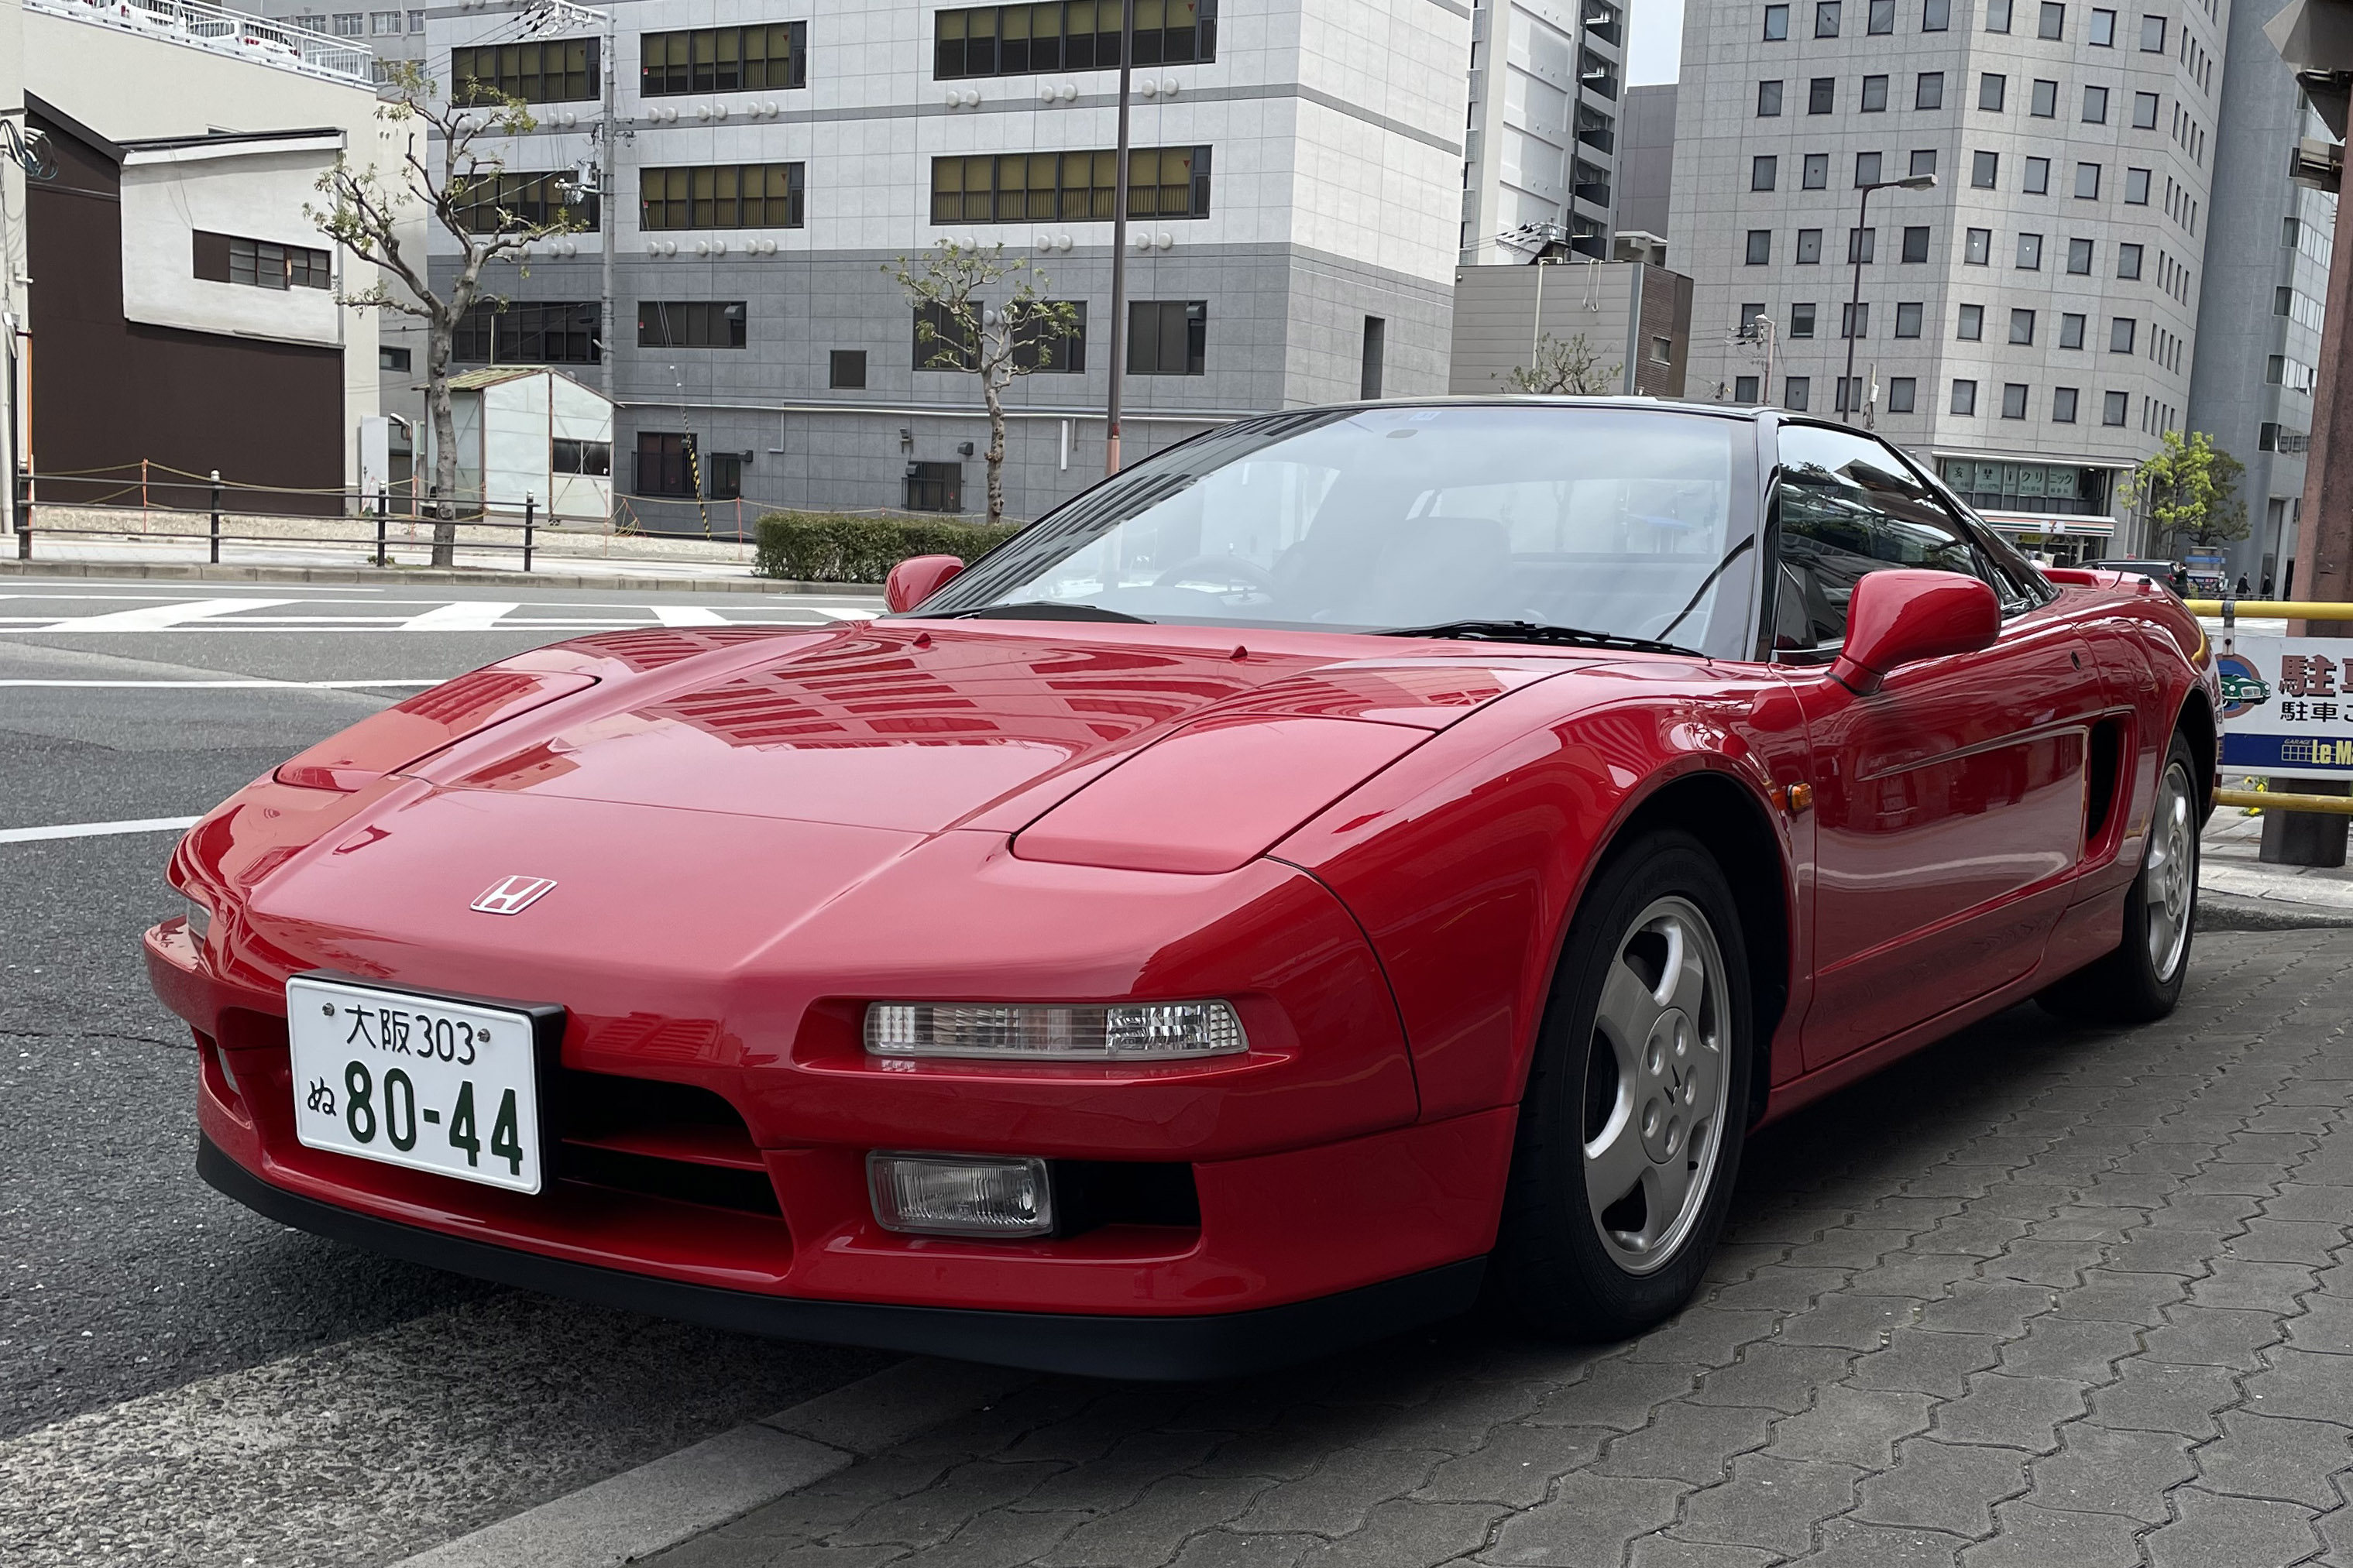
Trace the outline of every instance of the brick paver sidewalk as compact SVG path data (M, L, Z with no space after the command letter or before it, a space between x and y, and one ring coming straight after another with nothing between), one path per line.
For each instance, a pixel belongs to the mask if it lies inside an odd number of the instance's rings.
M2021 1008L1758 1138L1712 1288L1673 1322L1622 1346L1565 1348L1461 1324L1312 1368L1240 1384L1165 1388L1047 1378L1003 1403L661 1555L661 1568L835 1565L1282 1568L1296 1563L1637 1565L1641 1568L1765 1568L1768 1563L2242 1567L2353 1561L2353 1263L2339 1261L2353 1215L2353 1055L2343 1036L2353 996L2353 934L2292 931L2205 934L2181 1012L2137 1032L2067 1031Z

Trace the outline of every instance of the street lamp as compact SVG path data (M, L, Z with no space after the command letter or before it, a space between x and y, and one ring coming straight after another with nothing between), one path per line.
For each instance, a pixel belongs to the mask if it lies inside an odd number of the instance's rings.
M1852 424L1853 405L1860 400L1852 395L1855 342L1859 327L1861 268L1862 262L1862 235L1867 229L1868 197L1873 192L1886 188L1918 190L1933 188L1938 183L1935 174L1929 174L1892 181L1874 182L1861 185L1856 231L1850 243L1853 279L1850 307L1843 329L1846 339L1846 363L1838 395L1842 423Z

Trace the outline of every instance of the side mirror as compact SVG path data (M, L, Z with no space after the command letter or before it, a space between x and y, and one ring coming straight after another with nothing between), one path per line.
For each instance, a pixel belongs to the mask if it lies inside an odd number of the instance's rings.
M1954 573L1928 570L1884 570L1866 574L1857 582L1849 605L1848 628L1841 652L1831 669L1831 676L1861 696L1875 693L1887 673L1905 663L1989 648L2000 631L2000 604L1991 587L1981 580Z
M886 579L885 596L887 610L894 615L913 609L965 570L963 559L949 555L924 555L903 560L892 568Z

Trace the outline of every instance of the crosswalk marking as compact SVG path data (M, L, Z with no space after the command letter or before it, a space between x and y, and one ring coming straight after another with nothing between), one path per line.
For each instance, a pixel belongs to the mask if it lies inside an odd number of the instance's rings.
M106 595L142 601L138 605L64 617L45 606L0 615L0 641L16 635L229 632L323 634L457 633L538 636L573 635L610 629L750 626L806 629L839 622L865 622L881 612L881 605L849 594L818 605L794 598L763 598L744 604L654 604L376 598L349 601L347 609L331 599L190 595L158 603L162 595ZM28 599L34 595L0 595L0 598Z
M501 618L521 606L519 602L460 601L445 604L403 621L400 629L412 631L442 630L492 630Z
M60 825L19 828L0 829L0 844L91 837L185 830L200 819L195 816L176 817Z
M54 620L43 626L47 631L71 631L140 632L160 630L250 609L271 608L300 602L289 599L236 598L211 598Z
M713 610L701 606L656 605L651 607L660 625L667 627L685 627L720 626L730 624Z

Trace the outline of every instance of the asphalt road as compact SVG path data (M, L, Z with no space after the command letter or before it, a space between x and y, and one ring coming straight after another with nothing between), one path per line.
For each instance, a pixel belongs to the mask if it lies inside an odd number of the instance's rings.
M193 1175L195 1058L184 1028L148 995L138 933L179 907L161 876L170 831L24 840L10 830L192 816L288 755L428 683L518 651L604 626L755 621L803 625L871 609L871 601L449 587L370 589L48 580L0 584L0 1562L90 1562L121 1542L127 1516L177 1512L172 1556L134 1548L139 1561L349 1564L386 1562L872 1371L887 1358L742 1339L507 1292L285 1230L216 1195ZM11 1517L10 1469L55 1477L88 1470L76 1506ZM234 1453L187 1451L192 1411L246 1415L255 1440ZM205 685L236 680L354 683L332 687Z

